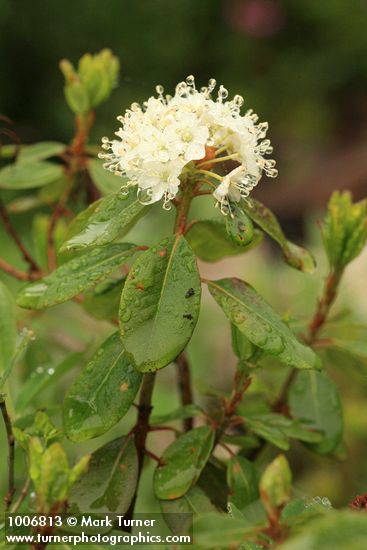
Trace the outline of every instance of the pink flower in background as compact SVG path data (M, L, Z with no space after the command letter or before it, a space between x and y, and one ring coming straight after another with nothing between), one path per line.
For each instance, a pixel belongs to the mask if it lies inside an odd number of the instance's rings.
M285 14L284 9L278 1L274 0L231 0L226 3L226 18L230 26L234 29L253 37L259 38L272 36L278 33L283 27L285 19Z

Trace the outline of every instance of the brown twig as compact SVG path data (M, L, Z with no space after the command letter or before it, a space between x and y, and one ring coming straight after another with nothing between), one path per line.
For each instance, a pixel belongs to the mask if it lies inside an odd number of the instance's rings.
M79 157L84 156L85 152L85 146L87 142L90 131L94 123L95 117L95 111L91 111L85 115L84 114L80 114L75 117L75 136L72 144L70 150L73 156Z
M170 426L161 426L158 425L154 426L149 426L149 432L160 431L171 431L177 434L179 431L174 428Z
M227 428L232 424L233 417L236 415L237 409L242 399L245 392L251 384L251 378L247 374L237 370L235 374L234 383L232 393L230 398L224 400L223 404L224 408L224 417L223 419L217 428L216 433L215 439L216 443L220 443L220 441Z
M180 393L181 403L183 406L187 405L192 404L193 400L191 382L190 366L188 360L187 354L183 351L176 359L177 370L178 376L178 382ZM193 427L193 418L187 418L183 420L183 427L185 432L190 431Z
M152 397L155 379L155 373L147 373L144 376L140 392L138 410L138 416L136 425L134 429L134 433L135 445L137 453L138 463L138 473L136 486L137 488L134 497L126 514L125 517L130 519L133 517L139 484L143 468L145 453L146 455L146 441L149 430L149 421L152 408Z
M17 500L14 504L11 510L11 513L15 513L18 510L25 498L29 489L30 483L30 478L27 478L27 479L23 488L22 489L20 494Z
M15 152L13 156L13 162L15 162L17 158L20 151L21 143L19 136L17 135L15 131L5 128L0 128L0 134L5 135L11 139L14 143L15 147ZM0 151L3 144L4 143L0 142Z
M155 373L146 373L144 376L140 394L138 409L138 416L135 434L135 443L138 457L139 475L140 476L143 464L146 440L149 429L149 420L152 408L151 404L155 378Z
M191 221L187 224L185 228L184 235L187 235L192 228L197 222L197 220L193 220Z
M0 399L0 407L6 431L7 436L8 450L8 483L7 492L4 498L5 510L8 511L11 505L15 491L14 481L14 477L15 441L10 418L7 409L5 401L3 395Z
M5 228L8 233L12 238L16 244L18 248L22 254L25 261L29 264L31 271L36 272L40 270L38 266L32 257L28 252L21 241L16 231L12 225L9 218L7 213L1 200L0 201L0 216L3 222Z
M310 344L314 342L318 334L326 321L330 309L336 297L337 291L342 273L330 272L326 280L322 297L319 301L313 317L308 327L309 332L305 339L306 342Z
M226 443L220 442L219 445L225 449L232 458L236 456L236 455L230 448L230 447L225 444Z
M24 272L16 268L4 260L5 259L0 258L0 269L19 280L24 281L34 281L38 279L42 276L42 272L34 272L30 273Z
M161 458L156 455L152 452L147 449L146 448L144 452L145 454L145 455L154 460L159 465L163 465L163 462Z

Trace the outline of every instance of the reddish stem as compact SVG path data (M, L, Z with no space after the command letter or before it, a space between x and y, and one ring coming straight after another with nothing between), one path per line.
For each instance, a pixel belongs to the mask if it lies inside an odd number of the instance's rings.
M178 378L179 389L180 391L181 403L183 406L187 405L192 404L193 400L191 384L191 380L190 367L186 353L182 352L176 359ZM185 418L183 422L184 431L190 431L193 427L193 418Z
M28 252L21 241L16 231L12 225L9 218L4 206L0 199L0 216L3 221L5 229L12 238L23 256L24 260L29 264L31 271L36 272L40 270L38 266L32 257Z

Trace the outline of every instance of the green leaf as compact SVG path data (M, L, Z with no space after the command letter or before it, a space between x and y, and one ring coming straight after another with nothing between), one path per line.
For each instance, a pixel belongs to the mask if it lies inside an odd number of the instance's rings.
M34 418L34 425L32 428L32 434L42 437L47 441L49 441L53 439L62 437L63 435L62 431L57 428L53 423L48 415L43 411L37 411Z
M37 496L37 500L38 510L45 511L50 508L54 504L62 502L66 499L68 491L69 469L67 458L65 452L59 443L55 443L44 450L38 438L32 438L29 445L30 453L30 476L33 482Z
M319 454L327 454L335 450L341 441L343 432L343 427L342 408L339 395L334 382L329 379L326 373L322 372L299 372L291 387L289 393L289 404L291 416L308 423L309 427L322 432L323 437L321 443L312 445L312 449Z
M271 355L276 356L287 365L302 369L320 368L320 361L313 351L299 342L291 331L265 300L248 284L236 278L215 281L207 281L210 292L222 309L227 317L251 342Z
M243 510L248 504L257 500L259 496L258 487L259 476L255 467L249 460L240 456L236 456L229 461L227 467L227 482L230 489L230 503L234 504L239 510Z
M299 521L303 521L309 518L310 515L320 514L332 509L331 503L327 497L314 497L316 498L300 499L295 499L287 503L283 509L281 515L281 520L288 524L294 524Z
M164 240L141 255L132 266L122 292L120 308L120 325L121 335L125 349L139 371L144 372L155 371L168 365L185 348L191 337L196 324L199 312L201 292L200 279L194 254L182 235L176 235Z
M104 199L102 198L92 203L85 209L80 212L77 216L73 218L69 226L68 226L65 238L65 241L59 250L59 254L67 252L72 249L67 246L67 242L75 236L82 232L89 221L89 220L96 210L98 211L99 206Z
M11 362L15 352L17 335L15 308L15 303L13 297L3 282L0 280L0 374L8 367Z
M307 523L306 529L294 531L291 535L282 545L282 550L351 550L364 550L367 546L367 523L365 513L358 513L351 511L331 511L320 518L314 519Z
M306 249L287 240L284 248L283 246L283 257L287 264L294 268L306 273L314 273L316 266L315 260L312 254Z
M133 244L122 243L112 245L105 247L96 248L77 257L62 265L49 275L43 279L23 288L19 293L17 299L17 304L22 307L32 309L42 309L59 303L64 302L106 278L110 273L118 268L130 256L136 252L136 248Z
M367 348L366 344L367 338L367 326L362 324L354 323L346 324L348 323L339 323L331 324L328 323L322 333L322 338L328 339L328 347L344 351L359 358L367 359Z
M164 519L173 533L179 535L191 532L193 517L204 513L217 511L215 507L202 489L196 485L191 488L186 494L179 498L174 500L164 500L160 501Z
M23 357L26 350L30 341L34 339L34 335L33 331L23 328L16 341L15 350L11 360L5 368L0 378L0 388L2 388L13 369Z
M28 145L22 145L20 151L17 161L22 163L38 161L44 160L59 155L65 151L67 147L65 144L58 142L50 141L46 141Z
M248 435L225 435L222 439L224 443L235 445L246 451L254 449L259 447L259 441L257 437Z
M277 426L272 425L263 420L261 417L259 418L255 416L246 418L246 422L252 432L264 439L270 443L283 450L288 450L290 446L288 436Z
M194 518L194 543L200 548L211 550L215 549L238 548L242 547L241 544L247 543L252 538L257 539L256 532L252 527L248 527L242 519L232 518L229 515L216 513L207 513Z
M252 198L242 202L241 206L250 218L266 233L274 240L278 243L282 250L285 261L291 266L295 268L308 273L312 273L315 268L315 261L311 253L305 249L287 240L279 223L273 212L260 202Z
M57 506L64 502L68 495L71 486L86 468L89 457L83 457L77 466L70 470L66 454L64 450L59 443L54 443L44 450L38 438L32 438L29 445L30 455L30 476L34 485L37 497L37 508L39 512L46 512L52 509L57 511Z
M0 159L6 159L14 157L20 147L20 146L13 144L7 144L3 145L3 143L0 147Z
M324 244L328 257L330 265L335 271L340 271L361 252L366 242L367 236L367 201L365 200L352 204L352 195L348 192L341 193L334 192L328 204L328 210L322 232L323 236Z
M17 214L30 211L36 208L43 206L42 201L36 196L31 196L27 196L17 197L7 203L7 212L10 214Z
M169 413L160 415L152 415L150 419L150 424L165 424L165 423L177 420L183 420L185 419L203 415L203 410L198 406L194 404L188 404L177 409Z
M126 179L115 175L104 168L103 167L103 161L95 159L90 159L88 163L88 169L91 177L94 184L103 195L107 195L118 192L126 181Z
M265 469L261 477L259 486L261 499L269 517L272 518L277 518L277 510L281 509L286 503L289 500L291 491L292 475L287 459L284 455L279 455Z
M127 437L116 439L99 448L91 455L88 470L77 482L71 490L69 499L70 509L73 513L77 512L86 513L106 512L124 514L128 509L135 493L138 474L138 461L135 446L132 438Z
M169 500L176 499L184 495L195 484L211 453L214 443L214 432L212 428L208 426L202 426L185 433L176 439L165 451L162 456L162 465L159 464L154 474L154 491L157 498L164 500Z
M238 246L244 247L248 245L252 242L254 235L254 230L253 225L251 219L247 215L240 207L235 204L233 204L231 208L231 215L226 216L226 227L227 233L229 237L234 244Z
M231 324L232 348L239 360L245 362L249 361L254 360L261 354L261 350L256 346L246 337L244 333L239 330L234 324Z
M87 91L82 83L76 80L64 87L64 91L66 100L68 105L73 112L77 114L84 114L88 112L91 108L89 100Z
M262 240L264 234L256 229L253 240L245 246L239 246L231 241L227 234L226 227L223 221L213 220L202 220L194 223L189 232L187 238L196 255L202 260L209 262L215 262L227 256L242 254L258 245Z
M127 276L125 276L114 279L110 279L99 284L93 289L85 294L82 306L89 314L97 319L108 320L117 319L118 315L120 301L122 290Z
M29 189L41 187L57 180L63 176L63 168L59 165L44 161L43 162L39 161L30 162L21 162L9 165L0 170L0 189L16 190L23 189Z
M61 251L64 251L102 245L110 243L118 237L123 236L140 217L148 211L148 207L141 204L134 192L127 195L118 192L101 199L89 207L87 211L84 211L76 217L70 229L73 235L63 246ZM75 226L78 226L79 232L75 233Z
M204 491L214 505L219 509L225 510L227 508L229 489L226 480L226 469L224 465L218 461L212 456L208 461L201 473L197 483Z
M18 412L22 411L30 402L34 400L37 395L51 385L54 384L64 376L68 372L75 367L83 356L81 352L76 352L69 355L64 359L55 367L52 366L38 367L31 373L22 386L18 395L16 403L16 408Z
M70 186L70 179L64 173L63 177L55 181L44 186L37 191L37 195L42 204L53 208L55 203L59 202L62 197ZM64 219L64 223L66 223Z
M60 68L65 78L65 96L70 108L77 113L84 113L98 105L108 97L116 84L119 70L119 62L109 49L103 49L98 54L92 55L88 53L82 56L79 61L77 72L69 60L63 59L60 63Z
M106 432L120 420L129 410L138 391L141 380L141 376L130 363L122 346L118 332L116 332L102 344L86 367L72 385L64 401L63 409L64 427L67 436L74 441L81 441L98 436Z
M322 437L321 433L308 429L308 425L304 425L300 422L275 413L265 414L246 417L246 422L254 433L284 450L288 450L289 446L288 438L293 438L310 443L317 443L321 441Z

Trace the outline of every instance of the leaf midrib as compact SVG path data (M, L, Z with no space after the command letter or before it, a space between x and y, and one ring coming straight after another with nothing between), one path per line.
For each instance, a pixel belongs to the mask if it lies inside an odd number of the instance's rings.
M152 341L159 312L167 280L170 269L177 247L182 235L177 235L173 243L171 251L168 260L160 292L159 297L155 311L152 327L151 327L147 349L151 349Z

